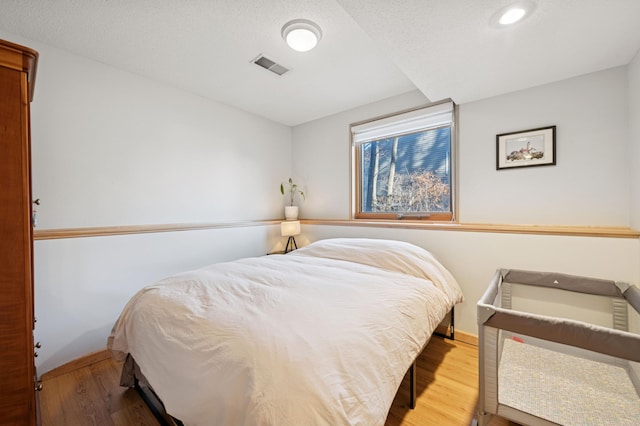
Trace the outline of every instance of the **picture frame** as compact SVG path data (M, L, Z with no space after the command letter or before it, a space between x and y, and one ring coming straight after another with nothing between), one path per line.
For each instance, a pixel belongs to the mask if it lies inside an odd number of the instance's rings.
M556 165L556 126L545 127L500 134L496 135L496 169L499 170L526 167Z

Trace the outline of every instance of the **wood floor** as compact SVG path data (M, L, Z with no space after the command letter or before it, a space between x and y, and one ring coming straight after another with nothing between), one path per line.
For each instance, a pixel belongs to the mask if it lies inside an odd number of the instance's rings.
M460 342L454 342L434 336L417 362L417 382L416 386L418 397L416 408L412 410L408 407L409 381L405 378L390 410L385 426L427 426L470 425L474 416L478 393L477 347ZM40 404L43 426L158 426L157 422L135 390L119 387L120 364L108 358L48 379L44 378L44 387L40 395ZM503 419L493 417L490 426L516 425Z

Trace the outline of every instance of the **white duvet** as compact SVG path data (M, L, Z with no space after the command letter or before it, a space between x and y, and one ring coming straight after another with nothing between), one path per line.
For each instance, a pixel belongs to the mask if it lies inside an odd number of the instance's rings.
M120 360L131 354L170 414L188 425L290 425L383 425L394 397L405 373L436 327L453 305L462 300L462 294L454 278L430 253L414 245L396 241L360 239L333 239L319 241L287 255L274 255L216 264L165 279L138 292L125 307L108 340L108 348Z

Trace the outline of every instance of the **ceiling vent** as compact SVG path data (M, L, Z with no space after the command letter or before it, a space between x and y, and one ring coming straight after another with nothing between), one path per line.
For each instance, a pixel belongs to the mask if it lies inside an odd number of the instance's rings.
M267 58L261 54L255 59L252 62L259 66L272 72L280 76L281 76L290 70Z

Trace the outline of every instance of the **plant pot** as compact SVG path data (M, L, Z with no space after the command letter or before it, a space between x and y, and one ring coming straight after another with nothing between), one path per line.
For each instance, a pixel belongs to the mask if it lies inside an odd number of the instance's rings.
M299 210L298 206L285 206L285 219L288 220L297 220L298 218Z

